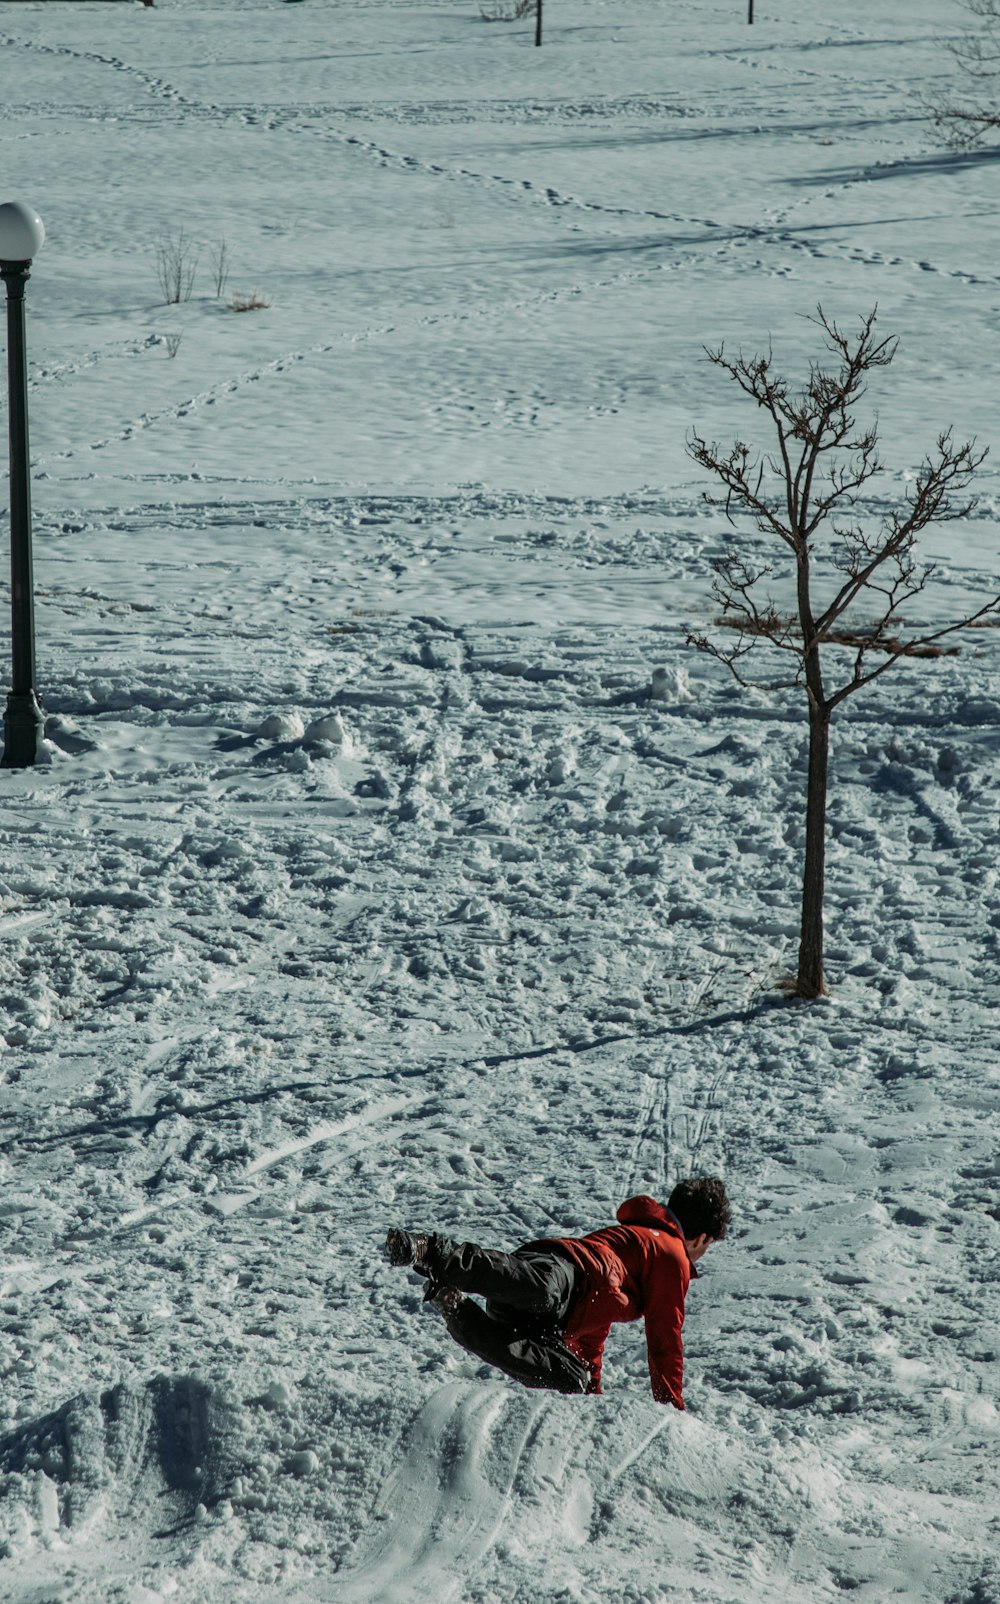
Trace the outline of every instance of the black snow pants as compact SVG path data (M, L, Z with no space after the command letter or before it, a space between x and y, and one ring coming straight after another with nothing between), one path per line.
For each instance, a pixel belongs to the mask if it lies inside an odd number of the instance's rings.
M445 1317L450 1334L464 1349L530 1388L550 1389L566 1393L586 1393L591 1379L590 1367L564 1344L563 1334L575 1295L575 1268L569 1260L558 1253L531 1243L511 1254L434 1235L424 1260L431 1279L436 1284L485 1297L485 1309L467 1297Z

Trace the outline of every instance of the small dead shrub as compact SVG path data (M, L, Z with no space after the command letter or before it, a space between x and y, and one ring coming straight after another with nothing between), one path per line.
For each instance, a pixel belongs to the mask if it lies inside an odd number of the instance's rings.
M246 312L270 308L271 301L255 292L251 295L235 295L230 303L230 308L235 312Z

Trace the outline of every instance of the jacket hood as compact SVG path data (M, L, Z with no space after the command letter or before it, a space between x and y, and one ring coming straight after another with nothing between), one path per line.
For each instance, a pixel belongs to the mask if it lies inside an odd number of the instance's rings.
M644 1226L655 1229L665 1229L679 1236L683 1235L676 1217L661 1203L647 1195L637 1195L622 1203L616 1211L616 1217L620 1224Z

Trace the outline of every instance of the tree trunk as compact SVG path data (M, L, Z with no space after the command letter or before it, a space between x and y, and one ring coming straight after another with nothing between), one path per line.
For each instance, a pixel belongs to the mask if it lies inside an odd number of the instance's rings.
M824 935L823 912L825 872L826 814L830 711L827 705L811 703L809 717L810 728L805 853L798 971L795 989L802 998L813 999L826 994L824 970Z

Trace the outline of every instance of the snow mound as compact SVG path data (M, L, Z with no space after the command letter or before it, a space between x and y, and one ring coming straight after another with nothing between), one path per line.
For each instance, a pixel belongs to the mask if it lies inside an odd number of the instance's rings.
M121 1383L101 1393L81 1393L56 1410L20 1426L0 1440L0 1483L6 1528L0 1541L8 1558L41 1542L46 1545L55 1537L91 1537L101 1525L126 1522L131 1530L143 1526L152 1536L167 1536L219 1504L236 1472L231 1449L236 1438L234 1406L218 1389L190 1375L160 1375L137 1387Z
M340 752L345 756L350 756L354 750L354 745L340 715L333 713L313 720L306 728L303 737L305 744L332 748Z
M264 718L255 731L256 738L284 742L295 742L301 740L306 729L301 718L297 713L272 713Z
M130 1537L171 1537L219 1506L233 1479L234 1409L220 1391L192 1376L157 1376L141 1387L120 1383L105 1392L83 1392L62 1407L16 1428L0 1441L0 1488L3 1510L0 1550L8 1558L62 1541L88 1540L108 1527L124 1527Z

